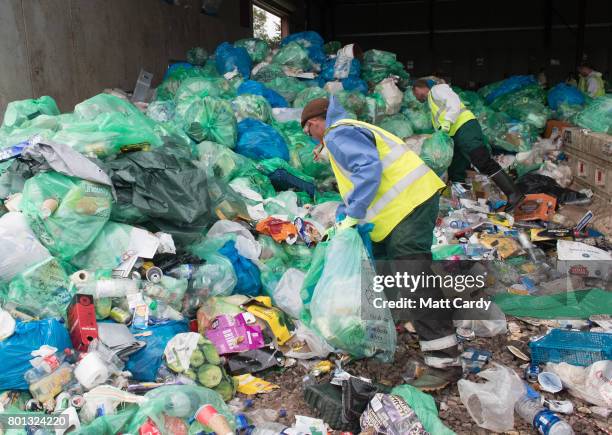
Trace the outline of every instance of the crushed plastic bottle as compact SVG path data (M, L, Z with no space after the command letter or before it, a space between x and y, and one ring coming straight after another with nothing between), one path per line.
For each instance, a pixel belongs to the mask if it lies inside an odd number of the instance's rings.
M515 408L516 412L526 421L531 423L538 432L543 435L575 435L572 427L565 421L559 417L553 412L545 408L540 404L540 400L533 393L528 391L527 395L517 401Z

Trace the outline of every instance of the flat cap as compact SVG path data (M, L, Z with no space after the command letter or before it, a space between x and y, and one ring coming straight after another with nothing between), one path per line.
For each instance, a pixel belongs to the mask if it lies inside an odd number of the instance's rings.
M304 108L301 117L301 126L303 127L309 119L319 116L325 116L329 105L329 100L326 98L318 98L309 102Z

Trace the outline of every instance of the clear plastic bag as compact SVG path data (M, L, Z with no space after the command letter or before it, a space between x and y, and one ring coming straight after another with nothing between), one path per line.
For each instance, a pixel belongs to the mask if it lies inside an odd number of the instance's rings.
M300 290L303 284L305 276L305 273L295 268L289 268L282 276L272 295L273 299L275 305L295 319L299 319L303 307L300 295Z
M498 433L514 429L514 407L519 398L525 395L524 383L512 369L495 363L493 368L481 372L476 375L489 381L481 384L462 379L457 383L461 400L472 418L478 426Z
M47 249L40 243L29 227L26 218L22 213L16 212L10 212L0 217L0 281L7 282L11 281L16 275L31 266L43 261L51 255Z
M368 303L362 303L362 282L370 282L369 276L375 274L374 268L369 260L362 241L357 230L351 228L336 234L327 247L322 273L315 287L309 307L311 318L311 326L325 338L327 342L339 349L359 358L375 356L384 361L392 361L396 346L396 330L389 310L377 309L368 310ZM378 320L363 320L367 318Z

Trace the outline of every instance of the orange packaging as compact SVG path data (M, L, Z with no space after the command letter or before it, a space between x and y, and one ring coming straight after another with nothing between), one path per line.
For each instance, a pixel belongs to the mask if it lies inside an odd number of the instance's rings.
M555 197L545 194L529 194L525 196L524 201L517 206L514 212L514 218L518 221L531 221L538 220L549 221L555 213L557 199Z

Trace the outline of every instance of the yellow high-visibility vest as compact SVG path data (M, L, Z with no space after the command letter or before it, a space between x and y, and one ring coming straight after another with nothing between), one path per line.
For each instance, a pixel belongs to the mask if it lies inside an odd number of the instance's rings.
M598 84L597 90L594 96L591 96L594 98L605 95L605 85L601 75L595 73L594 77ZM585 94L590 96L588 90L588 81L589 77L584 77L580 76L578 84L578 89Z
M384 239L395 227L399 223L416 208L445 187L444 183L420 158L416 153L404 147L403 142L400 138L376 126L363 122L351 119L341 119L329 127L324 134L339 126L348 125L364 128L370 131L374 136L377 150L382 166L381 182L374 198L367 210L364 221L375 224L370 236L375 243ZM350 195L354 188L349 170L340 166L335 160L331 152L329 153L331 165L338 185L339 192L345 202Z
M446 109L442 104L442 102L436 102L431 91L428 93L428 103L430 108L432 123L435 130L439 129L441 124L445 121ZM451 124L449 135L454 136L457 130L468 121L476 118L474 114L461 102L461 110L459 115L455 122Z

